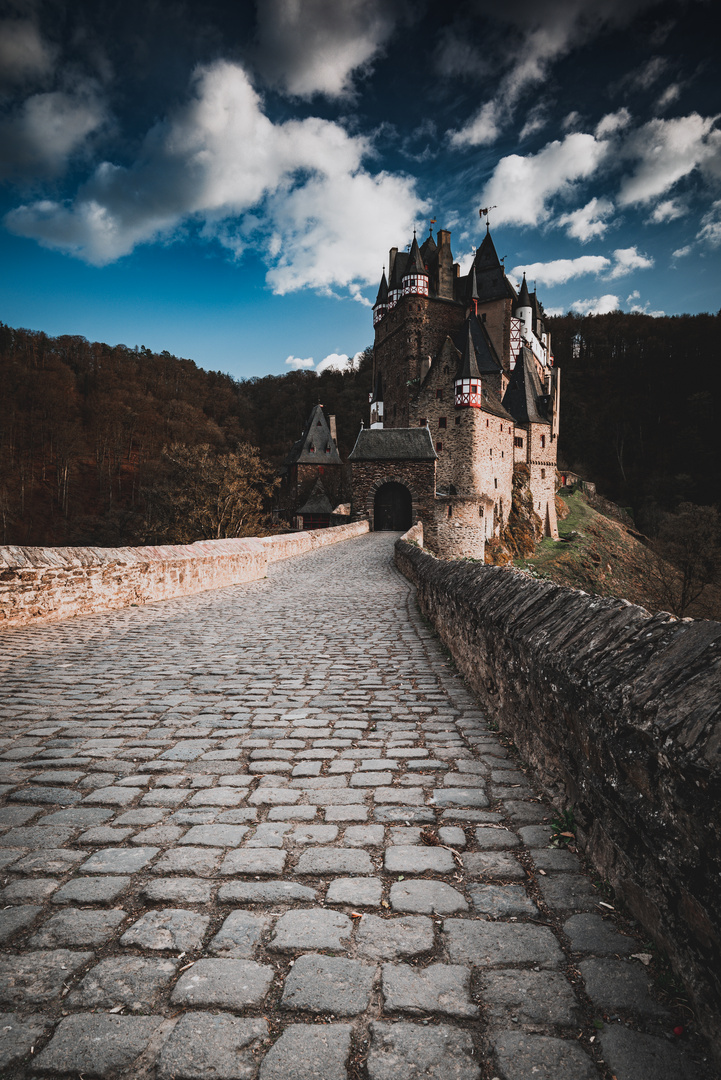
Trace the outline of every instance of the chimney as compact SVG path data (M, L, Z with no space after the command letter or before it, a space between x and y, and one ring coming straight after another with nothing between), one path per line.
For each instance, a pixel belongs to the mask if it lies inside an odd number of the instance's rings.
M392 247L389 252L389 268L388 277L389 283L393 272L393 270L396 256L398 251L398 247Z
M331 437L333 442L337 447L337 439L336 418L335 414L334 415L329 416L329 426Z

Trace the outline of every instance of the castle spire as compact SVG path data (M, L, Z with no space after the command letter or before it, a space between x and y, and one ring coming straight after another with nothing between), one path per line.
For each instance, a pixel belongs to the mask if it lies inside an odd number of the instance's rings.
M373 319L374 327L379 322L388 310L388 286L385 273L385 268L384 266L376 300L373 307Z

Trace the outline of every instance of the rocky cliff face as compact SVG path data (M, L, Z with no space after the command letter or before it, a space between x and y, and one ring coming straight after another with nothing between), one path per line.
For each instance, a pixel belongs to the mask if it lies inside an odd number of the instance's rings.
M431 620L464 676L503 731L511 737L560 807L573 806L587 854L674 963L710 1036L721 1046L721 791L721 623L678 619L663 613L654 616L626 601L595 597L514 571L459 562L439 562L417 547L398 541L396 564L417 586L420 609Z
M498 539L489 542L486 548L486 562L492 565L504 566L510 564L514 558L523 558L533 555L536 543L543 538L543 523L533 507L533 498L530 486L530 471L527 465L520 463L515 465L513 470L511 511Z

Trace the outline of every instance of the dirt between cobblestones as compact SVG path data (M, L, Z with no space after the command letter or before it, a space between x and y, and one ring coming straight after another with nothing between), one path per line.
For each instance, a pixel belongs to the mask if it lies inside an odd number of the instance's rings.
M628 917L574 852L549 847L553 809L541 800L532 776L511 746L499 739L417 611L411 586L391 567L394 535L372 534L274 565L265 580L177 600L0 634L3 695L0 741L0 1073L4 1080L84 1075L119 1080L411 1080L586 1080L712 1080L711 1058L683 1002L652 977L660 965ZM80 899L56 902L64 884L81 881Z

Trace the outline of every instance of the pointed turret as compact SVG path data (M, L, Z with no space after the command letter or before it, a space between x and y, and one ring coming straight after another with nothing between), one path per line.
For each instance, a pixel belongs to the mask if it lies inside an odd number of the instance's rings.
M388 285L384 267L375 303L373 309L373 323L375 327L388 310Z
M533 311L528 289L525 272L524 272L517 305L514 310L514 314L522 322L522 336L527 341L531 341L533 321Z
M406 264L402 283L403 289L403 295L428 295L428 272L424 264L417 241L415 233Z
M407 253L396 252L396 249L392 249L393 258L389 275L388 286L388 309L391 310L396 304L398 300L403 293L403 288L402 284L405 273L405 268L408 257Z
M478 302L483 303L492 300L509 298L516 302L516 296L515 291L506 277L504 267L498 255L489 231L487 231L480 246L477 251L473 263L476 272L478 295Z
M481 407L481 384L475 346L470 321L469 319L462 354L458 366L455 378L455 407Z
M472 309L473 313L477 315L477 307L479 298L478 291L478 287L475 264L472 264L471 270L468 276L468 307Z

